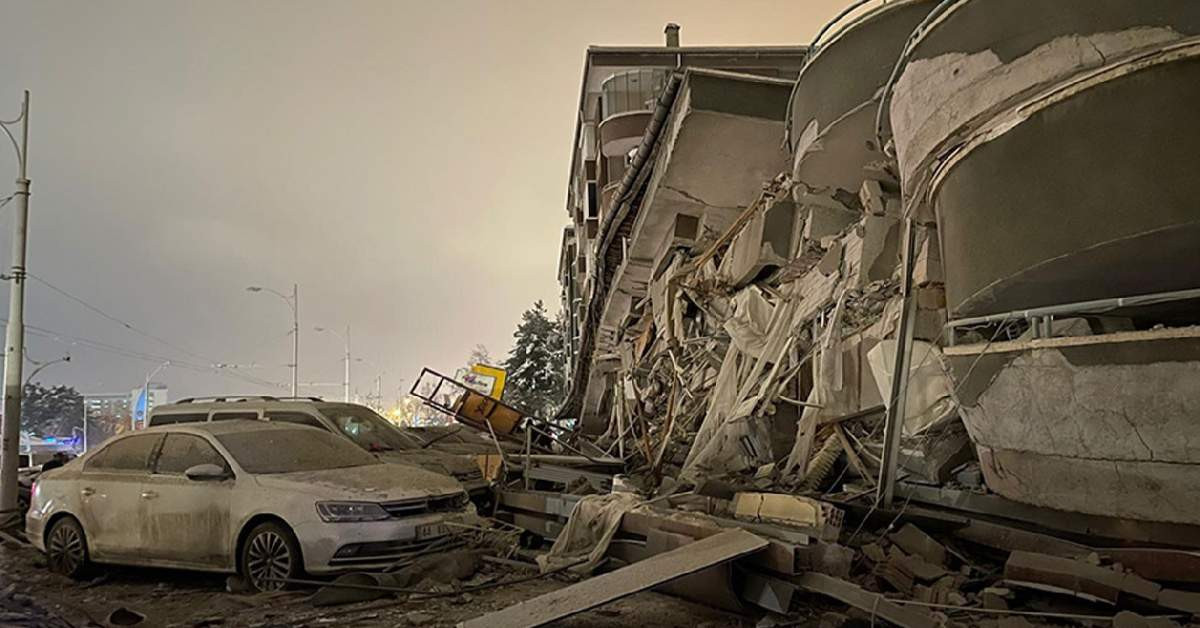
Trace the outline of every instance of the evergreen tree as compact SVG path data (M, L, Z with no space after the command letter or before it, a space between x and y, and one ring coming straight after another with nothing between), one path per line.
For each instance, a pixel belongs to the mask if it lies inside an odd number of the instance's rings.
M469 369L480 364L488 366L497 366L487 347L482 344L476 344L467 360L466 368Z
M45 387L36 382L24 385L23 399L21 411L22 419L22 429L38 434L50 436L69 436L72 428L82 425L82 414L84 405L83 396L72 387L64 386Z
M565 391L563 337L561 324L549 319L543 302L539 300L529 309L524 312L520 323L514 333L514 345L504 366L507 372L507 382L504 397L507 403L541 418L549 418L561 401Z

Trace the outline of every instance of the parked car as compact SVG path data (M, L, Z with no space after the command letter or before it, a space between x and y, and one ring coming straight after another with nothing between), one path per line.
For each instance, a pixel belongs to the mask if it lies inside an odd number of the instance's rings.
M261 421L234 420L153 427L121 435L60 468L46 472L36 481L26 522L27 537L46 556L51 570L76 577L92 562L240 573L257 590L281 589L286 578L390 565L439 541L449 533L448 521L473 520L475 510L459 483L439 473L384 463L341 437L313 427Z
M358 404L325 401L318 398L281 398L264 397L247 397L189 398L154 408L147 424L151 426L237 419L251 419L301 424L328 431L346 438L362 449L390 463L417 467L450 475L459 481L478 504L490 498L490 486L472 455L448 453L425 447L425 442L407 434L369 408Z

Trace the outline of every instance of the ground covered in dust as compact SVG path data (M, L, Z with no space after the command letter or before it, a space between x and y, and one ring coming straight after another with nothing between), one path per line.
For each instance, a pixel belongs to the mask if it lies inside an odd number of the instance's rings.
M571 579L556 576L449 597L416 601L392 598L335 607L315 608L308 601L311 591L304 590L255 595L227 593L225 576L155 569L94 567L92 580L74 581L49 572L41 555L29 546L0 545L0 599L0 626L107 626L110 613L122 607L144 614L147 620L136 625L194 627L211 626L264 627L285 626L448 626L570 584ZM555 625L571 628L625 628L640 625L692 628L750 625L741 618L654 592L644 592L568 619ZM529 574L488 565L476 578L515 579Z

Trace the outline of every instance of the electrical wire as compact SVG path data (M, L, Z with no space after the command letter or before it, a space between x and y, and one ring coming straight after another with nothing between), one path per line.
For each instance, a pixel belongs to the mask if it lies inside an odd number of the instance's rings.
M186 348L141 329L128 322L106 312L100 308L73 294L61 288L50 283L43 278L28 271L27 276L55 292L77 303L86 309L108 320L117 324L134 333L155 341L192 357L200 359L210 363L220 362L196 353Z
M197 372L211 373L265 387L287 389L286 385L260 378L213 367L207 364L201 364L160 355L138 351L83 337L58 332L37 326L25 324L26 332L34 336L44 338L68 346L83 347L96 351L149 362L170 362L172 367ZM0 323L7 324L7 318L0 318Z
M66 337L70 338L70 344L80 344L89 348L139 360L163 362L168 361L174 366L199 372L214 373L230 378L261 386L286 389L286 385L242 373L231 372L212 365L226 363L197 353L142 329L104 310L32 273L27 273L28 276L51 290L75 302L91 312L119 325L127 330L203 361L203 365L187 361L128 349L106 343L46 330L41 330L29 324L25 327L61 343L61 338Z

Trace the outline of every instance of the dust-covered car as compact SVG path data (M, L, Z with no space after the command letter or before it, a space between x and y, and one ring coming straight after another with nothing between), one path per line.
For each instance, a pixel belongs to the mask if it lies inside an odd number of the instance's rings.
M30 542L47 554L50 569L73 577L81 573L89 561L242 573L253 587L262 590L281 588L285 579L357 568L386 566L441 541L450 531L448 523L475 519L475 510L459 483L441 474L385 463L338 436L312 427L260 421L235 420L154 427L119 436L64 466L44 473L34 486L25 529Z
M409 435L366 406L350 403L326 401L318 398L279 398L266 396L250 397L229 396L209 398L189 398L154 408L148 420L149 426L197 422L251 419L307 425L343 436L361 448L387 462L417 467L450 475L460 482L476 502L482 504L490 498L491 489L472 453L450 453L432 448L422 439Z

